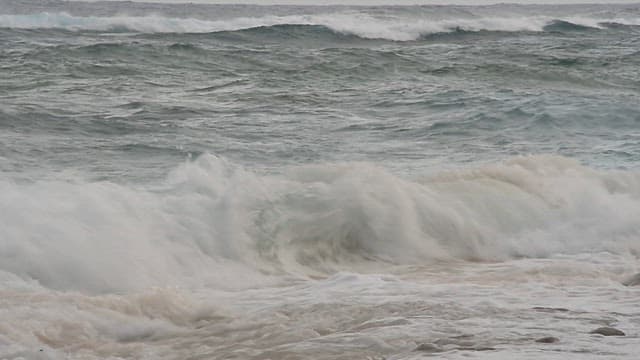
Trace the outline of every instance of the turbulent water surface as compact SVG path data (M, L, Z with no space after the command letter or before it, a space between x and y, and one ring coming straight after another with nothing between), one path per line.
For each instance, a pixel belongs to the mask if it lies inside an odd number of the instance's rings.
M0 0L0 359L405 359L434 357L500 359L635 359L640 348L640 288L632 285L640 263L640 5L339 7L163 4ZM589 332L604 325L624 330L626 337L606 337ZM554 343L535 342L550 335L559 339Z

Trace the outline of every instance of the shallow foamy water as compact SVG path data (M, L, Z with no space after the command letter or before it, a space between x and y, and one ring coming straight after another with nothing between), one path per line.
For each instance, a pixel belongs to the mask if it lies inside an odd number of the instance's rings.
M571 358L632 358L637 350L640 315L637 310L638 288L624 287L618 280L629 273L633 265L623 258L600 254L597 261L592 257L570 257L534 260L516 260L503 263L445 263L422 267L389 267L386 274L339 272L327 278L312 280L287 280L277 285L233 291L158 289L127 295L88 296L75 293L54 293L41 289L3 290L3 310L5 356L31 358L99 358L119 356L138 358L200 358L293 359L311 357L330 359L368 358L375 359L415 359L433 356L448 358ZM627 337L607 337L588 333L601 326L614 326L625 331ZM549 336L559 338L557 343L540 343L535 340Z

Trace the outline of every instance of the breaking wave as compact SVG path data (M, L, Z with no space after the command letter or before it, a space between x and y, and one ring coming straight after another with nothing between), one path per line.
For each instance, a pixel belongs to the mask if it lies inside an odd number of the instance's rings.
M546 31L562 32L569 31L581 31L596 30L599 28L592 26L579 24L561 20L555 20L542 27ZM600 22L597 26L602 26Z
M38 182L27 184L0 181L0 201L3 205L3 215L0 219L0 279L21 278L55 289L72 289L94 292L125 291L165 285L195 286L245 283L265 274L303 276L324 275L375 261L396 264L421 264L440 260L489 261L603 251L639 257L640 173L594 170L564 157L542 156L515 158L500 164L443 173L420 179L404 179L368 163L350 163L301 166L288 169L279 175L260 175L212 155L204 155L175 169L161 187L139 188L107 182Z
M590 29L608 29L640 25L640 19L601 19L582 17L559 19L544 16L514 17L483 17L435 19L421 18L409 18L399 16L380 18L364 13L335 13L308 15L271 16L255 17L242 17L226 20L205 20L190 18L171 18L159 16L147 16L83 17L62 13L41 13L25 15L0 15L0 28L35 29L58 29L74 31L138 32L143 33L212 33L240 31L249 29L300 30L294 26L310 26L310 30L316 30L320 27L339 34L352 35L366 39L381 39L397 41L409 41L418 40L428 35L441 33L491 31L509 32L572 31ZM281 27L291 24L295 27Z

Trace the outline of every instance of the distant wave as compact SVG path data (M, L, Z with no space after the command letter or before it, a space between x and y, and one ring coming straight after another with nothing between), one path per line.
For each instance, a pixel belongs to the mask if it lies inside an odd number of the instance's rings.
M556 31L560 32L567 31L576 31L597 30L598 27L591 26L574 23L568 21L558 20L554 20L542 28L546 31ZM597 25L600 26L600 24Z
M604 21L606 22L602 22L598 23L598 26L603 28L614 29L623 29L621 30L633 29L635 30L640 28L640 24L621 23L617 22L610 22Z
M162 188L143 190L109 182L77 183L43 181L30 184L0 182L0 199L5 213L0 219L0 271L38 282L47 287L101 292L143 288L158 284L214 282L220 272L260 271L310 275L331 273L363 263L383 261L398 264L417 264L439 260L500 260L518 257L537 257L605 251L639 257L640 174L631 172L600 172L563 157L543 156L515 158L500 164L443 173L423 179L403 179L373 165L362 163L312 165L290 168L281 175L259 175L220 158L206 154L175 169Z
M297 30L296 26L313 26L326 28L335 33L355 36L365 39L381 39L397 41L408 41L417 40L431 34L463 32L493 31L508 32L571 31L587 29L600 29L640 25L640 20L580 18L555 19L541 16L523 17L499 17L451 18L436 20L420 18L394 17L381 19L368 14L347 12L327 14L252 17L242 17L226 20L211 21L189 18L170 18L158 16L135 17L131 16L101 17L85 17L75 16L65 13L44 13L24 15L0 15L0 28L35 29L59 29L73 31L134 32L147 33L212 33L242 31L250 29L275 30ZM295 26L288 29L284 26Z

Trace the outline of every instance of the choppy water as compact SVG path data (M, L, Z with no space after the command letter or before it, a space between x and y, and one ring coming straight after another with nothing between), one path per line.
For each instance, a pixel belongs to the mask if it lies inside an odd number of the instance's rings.
M83 359L100 358L153 359L411 359L429 355L448 358L634 359L640 346L640 288L621 284L640 270L640 5L521 6L321 7L0 1L0 358ZM626 331L627 337L602 337L588 332L606 324ZM545 335L561 339L553 345L534 342Z

